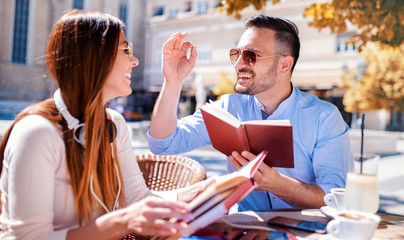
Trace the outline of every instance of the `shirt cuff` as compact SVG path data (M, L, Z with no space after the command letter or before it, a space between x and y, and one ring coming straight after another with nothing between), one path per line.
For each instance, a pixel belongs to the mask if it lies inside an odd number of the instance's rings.
M345 186L338 186L331 184L319 184L318 186L323 190L325 194L327 194L331 192L330 190L333 188L345 188Z

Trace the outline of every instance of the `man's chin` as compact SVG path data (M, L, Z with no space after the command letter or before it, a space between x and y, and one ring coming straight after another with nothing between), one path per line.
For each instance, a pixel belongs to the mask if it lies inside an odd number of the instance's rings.
M248 88L242 86L238 84L234 87L235 92L241 94L247 94L248 92Z

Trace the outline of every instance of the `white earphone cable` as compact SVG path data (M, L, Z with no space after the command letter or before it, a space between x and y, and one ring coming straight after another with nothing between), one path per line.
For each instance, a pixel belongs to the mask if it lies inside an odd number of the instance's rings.
M116 163L115 165L114 163L118 179L118 192L115 201L112 211L115 211L118 207L119 203L118 203L120 192L121 194L121 182L119 176L119 171ZM92 194L95 198L101 205L106 211L108 213L110 212L103 202L101 201L95 193L93 187L93 175L91 175L90 180L90 189ZM112 144L111 142L112 152L113 150ZM112 158L113 156L113 151L112 153Z

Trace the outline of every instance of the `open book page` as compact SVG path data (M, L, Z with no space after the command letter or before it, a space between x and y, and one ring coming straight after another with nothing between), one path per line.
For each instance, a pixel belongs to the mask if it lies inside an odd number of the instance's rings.
M205 125L211 141L212 146L217 150L228 156L234 151L239 151L239 152L250 149L245 129L241 126L239 122L236 118L226 111L218 107L214 106L214 104L206 104L200 109L204 120ZM223 114L217 114L217 111L222 111ZM222 117L227 116L229 117Z
M289 126L291 125L289 120L287 119L275 120L250 120L242 122L241 122L235 117L230 113L219 106L214 102L210 102L212 103L207 103L201 108L205 111L221 119L231 125L237 128L244 124L248 124L269 125Z
M290 126L290 120L286 119L282 119L284 120L251 120L243 122L242 124L246 124L263 125L282 126Z
M245 182L253 178L254 174L258 169L260 164L261 164L267 153L264 151L258 155L252 160L250 161L237 171L229 174L221 176L216 178L216 183L210 186L202 193L195 198L190 204L192 209L198 209L201 205L205 203L215 196L220 196L225 198L229 195L223 194L230 189L236 189Z
M200 108L211 114L233 126L236 128L240 127L241 125L240 121L235 117L231 114L222 108L218 106L216 106L215 102L211 102L213 103L207 103Z
M188 229L175 235L177 238L182 235L187 235L191 234L199 229L204 227L218 219L222 216L226 214L231 206L240 201L256 188L252 179L254 175L265 158L267 152L262 152L237 171L230 174L218 177L215 183L211 185L202 193L195 198L190 204L193 213L196 219L188 222ZM176 219L172 219L169 221L176 221Z

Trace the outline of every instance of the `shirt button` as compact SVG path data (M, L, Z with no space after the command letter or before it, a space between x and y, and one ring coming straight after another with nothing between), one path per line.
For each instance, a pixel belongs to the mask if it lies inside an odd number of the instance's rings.
M272 200L276 200L276 197L274 196L273 195Z

